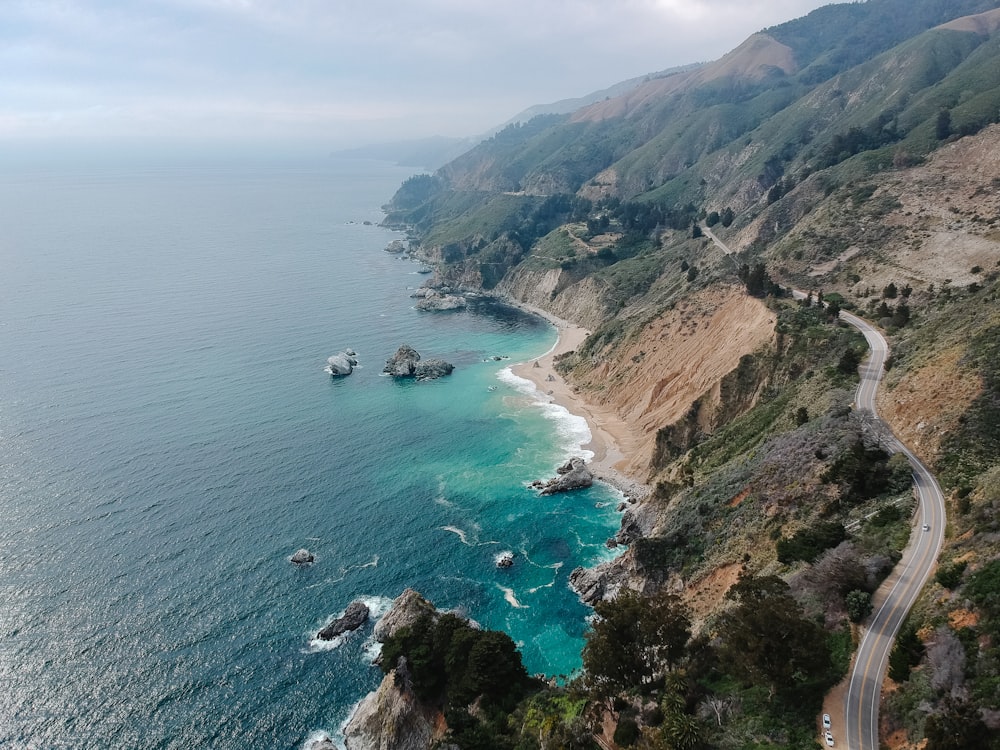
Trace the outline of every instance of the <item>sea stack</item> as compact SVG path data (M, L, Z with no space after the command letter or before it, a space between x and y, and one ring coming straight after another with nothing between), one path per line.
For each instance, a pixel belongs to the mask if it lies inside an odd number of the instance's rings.
M313 554L308 549L302 548L294 553L290 558L291 562L297 565L308 565L314 562L315 558Z
M453 365L442 360L429 360L421 361L421 355L410 346L403 344L391 358L387 360L383 372L397 378L413 378L417 380L428 380L451 374L454 369Z

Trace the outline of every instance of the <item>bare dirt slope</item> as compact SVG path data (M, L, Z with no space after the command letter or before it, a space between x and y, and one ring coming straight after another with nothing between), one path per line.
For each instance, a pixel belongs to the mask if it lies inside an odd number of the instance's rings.
M614 355L598 363L586 377L575 381L587 399L613 408L636 432L635 444L624 451L629 460L621 469L637 478L647 476L657 430L682 418L696 399L712 394L722 378L736 367L743 355L752 353L774 340L775 316L762 301L747 295L741 286L705 289L649 322L638 339L623 344L615 349Z

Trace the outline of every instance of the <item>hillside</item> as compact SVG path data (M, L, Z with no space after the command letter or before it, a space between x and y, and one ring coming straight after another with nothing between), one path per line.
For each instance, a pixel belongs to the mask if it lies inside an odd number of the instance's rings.
M865 341L824 309L783 297L780 284L803 289L879 323L893 350L879 408L891 426L937 474L948 500L949 523L939 576L917 605L894 656L882 732L892 747L997 747L1000 711L997 705L1000 569L1000 375L995 354L1000 321L1000 14L997 2L873 1L823 7L804 18L764 30L718 61L651 81L576 111L509 127L436 172L405 183L389 208L389 222L410 228L413 249L436 266L434 283L482 291L538 307L593 331L577 351L559 360L558 370L583 398L615 412L632 430L619 468L653 486L649 498L627 506L616 542L628 549L611 563L575 576L576 585L610 624L615 618L604 599L642 615L644 603L675 595L693 634L659 681L601 683L602 653L584 652L589 676L569 691L595 713L574 716L623 747L642 734L650 747L669 746L670 726L694 726L695 747L812 747L822 694L842 676L872 595L908 542L913 504L909 466L882 450L881 436L850 409ZM823 658L809 670L785 674L761 652L750 604L783 601L791 645L810 638ZM736 254L728 255L702 235L709 225ZM605 710L588 701L613 696Z

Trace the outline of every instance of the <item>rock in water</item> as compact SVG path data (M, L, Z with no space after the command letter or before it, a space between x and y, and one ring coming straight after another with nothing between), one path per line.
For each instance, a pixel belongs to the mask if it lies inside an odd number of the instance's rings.
M556 469L558 476L547 481L541 490L540 495L550 495L558 493L591 486L593 482L593 476L583 459L578 457L573 457L565 464Z
M399 347L397 351L386 363L383 372L394 377L414 377L416 366L420 359L420 355L416 350L409 346L404 344Z
M514 562L514 554L510 551L504 551L497 555L495 559L495 563L498 568L510 568Z
M356 359L342 352L328 358L326 371L333 376L343 376L350 375L353 371L353 366L357 364Z
M414 372L414 377L418 380L424 380L435 379L442 376L449 375L453 372L455 366L442 360L434 359L417 363Z
M467 302L465 298L457 295L447 294L441 294L431 290L424 294L422 299L414 305L416 309L424 311L446 311L450 310L463 309L467 306Z
M298 550L291 556L290 561L298 565L307 565L313 563L315 559L314 555L309 550L302 548Z
M386 363L383 372L397 378L414 378L418 380L427 380L451 374L455 366L441 360L430 360L422 361L419 353L411 347L404 344L397 351Z
M344 614L319 631L317 637L322 640L330 640L346 632L355 630L366 622L370 613L368 606L360 601L353 601L347 608Z

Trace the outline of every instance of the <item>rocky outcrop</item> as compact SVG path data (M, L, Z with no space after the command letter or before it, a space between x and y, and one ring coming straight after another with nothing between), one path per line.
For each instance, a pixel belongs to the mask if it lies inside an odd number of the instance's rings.
M298 550L289 558L291 562L297 565L308 565L314 562L315 556L308 549L302 548Z
M466 298L458 295L439 292L433 289L425 288L427 290L421 295L422 299L414 305L416 309L424 311L447 311L467 308L467 302Z
M370 611L367 605L360 601L354 601L347 608L344 614L320 630L316 637L321 640L331 640L344 633L355 630L363 625L368 619Z
M390 608L377 623L374 630L374 638L380 642L384 642L401 628L412 625L421 615L428 614L436 617L437 611L432 604L413 589L408 588L394 600Z
M448 726L440 711L419 701L411 690L409 674L405 658L401 657L393 669L383 679L377 690L367 695L358 705L344 728L345 743L348 750L429 750L444 734ZM377 641L384 642L402 628L410 626L424 615L438 616L438 610L415 590L407 588L395 601L376 625L374 634Z
M435 359L422 361L419 352L404 343L386 363L383 372L397 378L413 378L417 380L427 380L449 375L454 369L453 365L442 360Z
M402 240L397 239L390 242L385 249L385 252L396 254L401 254L406 252L408 248L407 243Z
M631 550L623 555L593 568L578 567L571 572L569 580L571 588L576 591L582 601L591 605L603 600L607 601L616 598L621 591L630 589L642 592L645 587L645 578L634 563L634 557Z
M540 487L540 494L544 496L592 486L594 479L593 475L588 469L584 460L578 457L573 457L563 465L557 468L557 476L544 483L536 482L531 486Z
M436 709L420 702L407 686L408 681L405 659L401 657L399 664L384 677L377 690L367 695L358 705L344 729L344 739L347 750L429 750L443 735L447 728L443 715Z
M356 358L351 350L339 353L328 358L325 370L333 377L350 375L353 371L353 369L358 363Z

